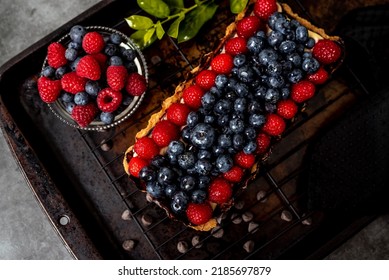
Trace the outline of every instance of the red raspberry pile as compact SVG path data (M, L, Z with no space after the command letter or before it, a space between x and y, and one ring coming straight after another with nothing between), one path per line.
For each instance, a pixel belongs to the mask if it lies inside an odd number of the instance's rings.
M107 125L112 124L120 113L132 103L133 97L143 95L147 88L146 78L138 73L138 68L135 62L137 55L137 50L130 48L123 41L122 36L115 32L109 35L96 31L90 31L86 28L78 25L72 28L69 33L70 41L66 45L59 42L50 43L47 50L47 65L43 68L38 83L38 91L42 100L47 103L60 102L71 117L80 127L87 127L95 120Z
M224 51L214 56L209 68L198 73L193 82L183 90L181 102L172 104L167 110L165 116L155 126L150 135L137 140L134 146L132 157L129 161L129 174L142 180L148 193L166 205L174 215L193 225L202 225L214 217L214 210L231 202L237 185L248 175L258 159L268 153L272 139L279 139L289 123L295 116L302 104L314 96L317 85L323 84L329 77L326 67L338 61L341 55L341 49L334 41L323 39L316 42L310 37L306 28L296 21L292 21L282 14L277 12L276 0L258 0L254 6L254 15L247 16L237 23L236 36L228 39L225 44Z

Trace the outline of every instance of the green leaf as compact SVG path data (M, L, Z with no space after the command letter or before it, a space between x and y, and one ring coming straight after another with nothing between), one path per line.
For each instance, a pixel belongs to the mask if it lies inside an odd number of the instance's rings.
M169 6L163 1L161 0L137 0L137 2L140 8L149 14L154 16L158 18L165 18L169 16L170 12Z
M161 40L165 33L165 31L162 26L160 21L159 20L156 24L156 34L158 39Z
M248 0L230 0L230 9L232 13L237 14L243 11L243 9L247 6Z
M212 18L218 7L218 5L212 2L201 5L195 9L190 12L181 23L179 28L178 41L180 43L189 40L196 36L196 35L201 28L208 20Z
M153 22L150 18L143 16L135 15L133 15L125 19L126 21L131 28L137 30L147 29L153 26Z
M173 38L177 38L179 30L179 28L181 21L185 18L185 14L184 13L180 13L179 17L171 24L167 32L168 35Z
M185 8L184 4L184 0L164 0L165 3L169 6L171 13L171 14L175 14L180 12L183 8Z
M152 28L148 30L139 30L133 33L130 37L138 46L141 49L143 49L151 45L157 38L156 34L155 33L155 28Z

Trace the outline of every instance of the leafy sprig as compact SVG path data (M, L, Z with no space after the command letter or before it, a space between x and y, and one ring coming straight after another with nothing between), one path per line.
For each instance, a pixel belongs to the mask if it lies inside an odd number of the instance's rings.
M130 27L136 31L129 37L142 49L148 47L158 39L162 39L166 34L171 37L177 39L178 44L189 40L196 36L199 31L204 24L213 17L219 5L213 0L195 0L193 5L189 7L185 7L184 0L137 0L139 7L155 19L146 16L136 15L129 16L125 19ZM231 13L239 13L246 7L248 0L229 0Z

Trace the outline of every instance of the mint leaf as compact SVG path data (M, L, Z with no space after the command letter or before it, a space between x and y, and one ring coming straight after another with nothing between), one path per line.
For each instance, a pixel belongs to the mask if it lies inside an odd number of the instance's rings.
M164 0L164 2L168 5L170 9L172 14L175 14L180 12L184 8L184 0Z
M147 47L153 43L157 38L156 34L155 33L155 28L152 28L148 30L139 30L133 33L130 37L138 46L141 49L143 49Z
M136 15L132 15L132 16L125 18L126 21L131 28L137 30L147 29L153 26L153 22L150 18L143 16Z
M196 36L198 32L205 23L212 18L216 11L218 7L218 5L212 2L211 3L207 3L200 5L195 9L190 12L181 23L179 28L178 39L177 37L179 43L189 40Z
M183 13L181 13L177 19L171 24L167 32L168 35L173 38L177 38L179 30L179 28L181 21L185 18L185 14Z
M243 9L247 6L248 0L230 0L230 9L232 13L237 14L243 11Z
M169 6L163 1L161 0L137 0L137 2L140 8L149 14L158 18L165 18L169 16L170 12Z
M156 34L158 39L161 40L165 33L165 31L162 26L160 21L159 20L156 24Z

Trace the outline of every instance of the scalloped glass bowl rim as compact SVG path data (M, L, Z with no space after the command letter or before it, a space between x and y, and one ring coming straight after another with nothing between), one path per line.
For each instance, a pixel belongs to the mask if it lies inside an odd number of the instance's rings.
M92 121L87 127L81 127L72 119L70 114L66 110L62 102L58 100L53 103L47 104L50 109L55 116L68 125L78 129L97 131L106 130L110 128L114 127L121 123L127 119L137 110L144 98L146 92L139 96L134 96L132 101L119 115L115 116L114 122L110 124L106 124L101 121L97 120ZM96 31L100 32L104 35L109 35L113 33L117 33L122 37L123 41L120 45L127 48L131 48L135 50L137 55L134 61L137 66L138 73L144 76L146 80L146 83L148 83L148 75L147 64L145 59L141 51L135 43L127 36L121 32L112 28L101 26L87 26L84 28L88 31ZM70 37L69 32L56 42L62 43L68 39L70 42ZM44 61L42 67L42 71L47 65L47 56Z

